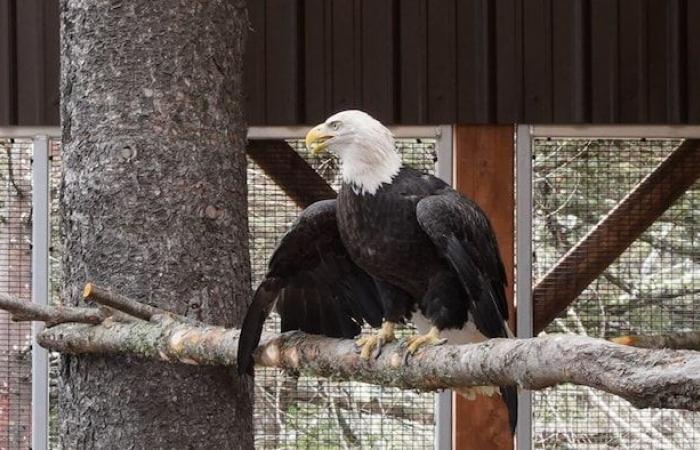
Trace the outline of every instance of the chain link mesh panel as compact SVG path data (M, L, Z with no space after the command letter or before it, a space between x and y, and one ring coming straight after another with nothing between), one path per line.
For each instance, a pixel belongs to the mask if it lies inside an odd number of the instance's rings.
M255 435L256 449L347 449L351 448L432 449L434 436L434 395L374 386L355 382L336 382L325 379L306 377L291 377L272 369L256 369ZM302 210L251 160L248 167L250 243L254 287L264 278L268 259L280 238ZM436 162L435 140L399 139L396 145L406 165L432 173ZM332 158L321 160L310 157L301 140L293 140L288 142L336 191L340 185L338 167ZM279 331L279 319L274 313L265 325L268 331ZM408 326L397 335L412 333L412 328Z
M546 333L577 333L603 338L629 334L647 334L698 329L700 319L700 182L691 188L583 292L565 313L547 328ZM533 150L533 280L538 280L630 191L679 145L679 140L543 139L535 139ZM585 387L565 385L533 393L534 447L550 449L700 449L700 413L669 410L637 409L618 397ZM634 214L643 215L650 206L639 205Z
M31 169L32 145L30 140L0 139L0 291L31 302ZM30 447L31 407L31 323L13 323L6 312L0 310L0 449L26 449Z

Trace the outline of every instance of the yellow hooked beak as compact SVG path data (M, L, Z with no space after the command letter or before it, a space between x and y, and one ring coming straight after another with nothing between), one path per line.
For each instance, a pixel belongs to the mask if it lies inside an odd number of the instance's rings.
M327 141L333 137L334 137L327 128L326 124L319 124L308 132L305 139L306 148L311 152L312 155L317 155L321 153L326 149L328 145Z

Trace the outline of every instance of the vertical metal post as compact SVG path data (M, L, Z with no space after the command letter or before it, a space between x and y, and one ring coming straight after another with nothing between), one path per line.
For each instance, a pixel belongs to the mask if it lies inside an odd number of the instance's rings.
M436 450L450 450L452 447L452 402L453 394L452 390L445 390L435 395L435 431L434 446ZM436 176L451 185L453 182L453 151L452 126L441 126L436 131L437 142L435 151L437 159L435 171Z
M436 162L435 172L436 176L452 186L453 182L453 135L452 126L448 125L437 127L435 134L436 138L436 149L435 147L437 161Z
M516 276L517 338L528 338L533 336L532 280L532 140L530 127L525 125L518 125L516 133L516 239ZM532 400L531 391L524 390L519 394L518 403L518 424L516 434L516 450L532 450Z
M49 295L49 241L50 237L49 214L49 179L48 138L44 136L36 136L33 140L32 195L32 302L47 306ZM48 450L48 351L36 344L36 336L43 328L43 324L39 322L33 322L32 327L32 450Z

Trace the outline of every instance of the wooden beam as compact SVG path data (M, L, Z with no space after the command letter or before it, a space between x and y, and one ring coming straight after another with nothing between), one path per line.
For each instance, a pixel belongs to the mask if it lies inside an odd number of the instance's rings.
M247 155L256 162L265 173L300 207L304 208L317 201L336 197L336 193L330 185L288 144L282 140L252 140L248 142Z
M488 216L495 230L509 282L507 293L509 301L509 313L511 327L514 331L515 315L513 304L514 229L515 202L514 197L514 126L456 126L454 132L455 152L455 187L462 193L475 200ZM474 400L468 400L459 395L455 395L453 401L453 444L455 450L513 450L513 440L509 429L507 408L499 397L478 397Z
M649 175L644 179L577 244L555 264L555 266L533 287L534 315L533 319L535 333L540 332L575 300L582 291L592 282L612 263L689 188L693 185L700 175L700 140L687 140L676 149Z

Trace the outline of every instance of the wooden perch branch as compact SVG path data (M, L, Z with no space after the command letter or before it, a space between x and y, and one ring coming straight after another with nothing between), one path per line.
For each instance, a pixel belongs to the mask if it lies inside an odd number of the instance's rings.
M366 361L360 358L353 341L315 336L294 332L281 335L265 334L254 357L258 365L340 380L352 380L385 386L425 390L492 384L505 385L517 384L523 388L540 389L567 382L588 386L621 396L639 407L655 407L700 410L700 353L687 351L637 349L587 337L560 335L551 335L529 339L495 339L480 344L426 348L404 362L405 348L401 343L388 344L376 360ZM80 324L64 324L46 330L37 337L40 344L50 349L68 353L105 353L137 355L144 358L191 364L235 366L239 330L216 327L195 327L166 317L156 322L113 323L103 326Z
M700 175L700 140L686 140L643 180L578 243L565 255L556 264L533 288L534 315L533 319L535 333L540 332L575 300L582 291L593 281L692 185Z
M626 345L643 348L653 348L684 349L700 351L700 331L691 331L687 332L680 332L664 334L631 336L623 336L611 339L611 341L622 345Z
M621 396L639 407L653 407L700 410L700 353L691 351L639 349L587 337L563 335L551 335L529 339L495 339L479 344L456 346L447 345L427 348L406 359L406 348L402 342L388 344L378 358L368 361L359 356L353 341L315 336L295 332L279 335L265 333L254 357L258 365L339 380L350 380L409 389L430 390L481 385L516 385L530 389L540 389L562 383L573 383L588 386ZM188 323L154 308L150 321L135 320L130 322L105 321L101 324L81 323L64 323L45 330L36 337L40 345L52 350L77 354L126 354L154 360L200 365L235 366L239 334L239 330ZM22 314L29 314L35 308L25 302L4 302ZM85 310L65 307L60 311Z

